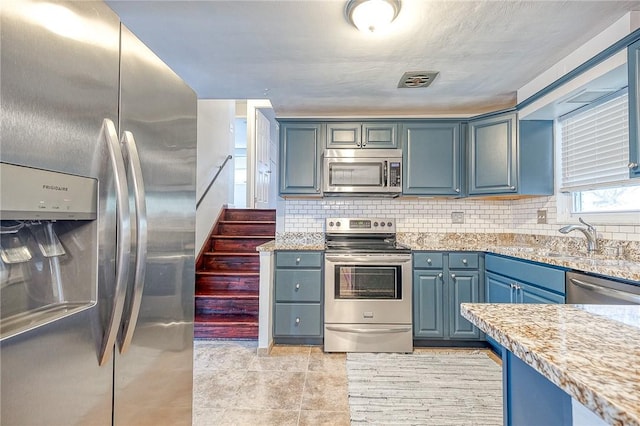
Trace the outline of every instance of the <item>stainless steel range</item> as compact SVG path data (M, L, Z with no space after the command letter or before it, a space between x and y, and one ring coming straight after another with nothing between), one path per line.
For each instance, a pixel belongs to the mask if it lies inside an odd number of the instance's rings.
M326 224L324 352L413 352L412 325L412 297L411 250L397 243L396 236L395 220L383 218L327 218Z

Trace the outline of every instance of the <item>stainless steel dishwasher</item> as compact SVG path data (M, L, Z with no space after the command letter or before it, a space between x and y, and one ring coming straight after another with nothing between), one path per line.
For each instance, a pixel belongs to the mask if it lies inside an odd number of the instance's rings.
M571 304L640 304L640 286L611 279L607 279L579 273L571 272L566 272L566 303Z

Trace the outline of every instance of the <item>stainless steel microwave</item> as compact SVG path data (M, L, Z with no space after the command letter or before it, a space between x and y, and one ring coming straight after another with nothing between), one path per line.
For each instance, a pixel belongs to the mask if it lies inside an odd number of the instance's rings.
M323 189L324 195L373 195L378 194L388 196L398 196L402 191L402 151L398 149L330 149L325 151L323 162Z

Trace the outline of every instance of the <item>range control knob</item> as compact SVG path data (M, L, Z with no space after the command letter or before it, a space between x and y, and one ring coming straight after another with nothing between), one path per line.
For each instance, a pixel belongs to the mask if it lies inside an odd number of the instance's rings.
M329 224L330 227L333 227L334 226L334 222L332 221L330 221Z
M377 221L376 220L373 224L374 227L378 227L378 225L379 225Z
M382 227L386 226L385 225L385 222L381 222L380 225Z
M341 222L337 221L339 222L336 222L336 226L339 227L341 226Z
M392 225L391 221L390 223L389 221L387 224L388 227L391 227Z

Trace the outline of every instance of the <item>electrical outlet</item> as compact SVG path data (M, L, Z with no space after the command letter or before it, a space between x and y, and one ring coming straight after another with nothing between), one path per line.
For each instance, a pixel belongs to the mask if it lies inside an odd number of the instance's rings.
M541 210L537 210L537 223L540 224L546 224L547 222L547 210L545 209L539 209Z
M464 212L452 212L451 215L452 223L455 224L462 224L465 222L464 219Z

